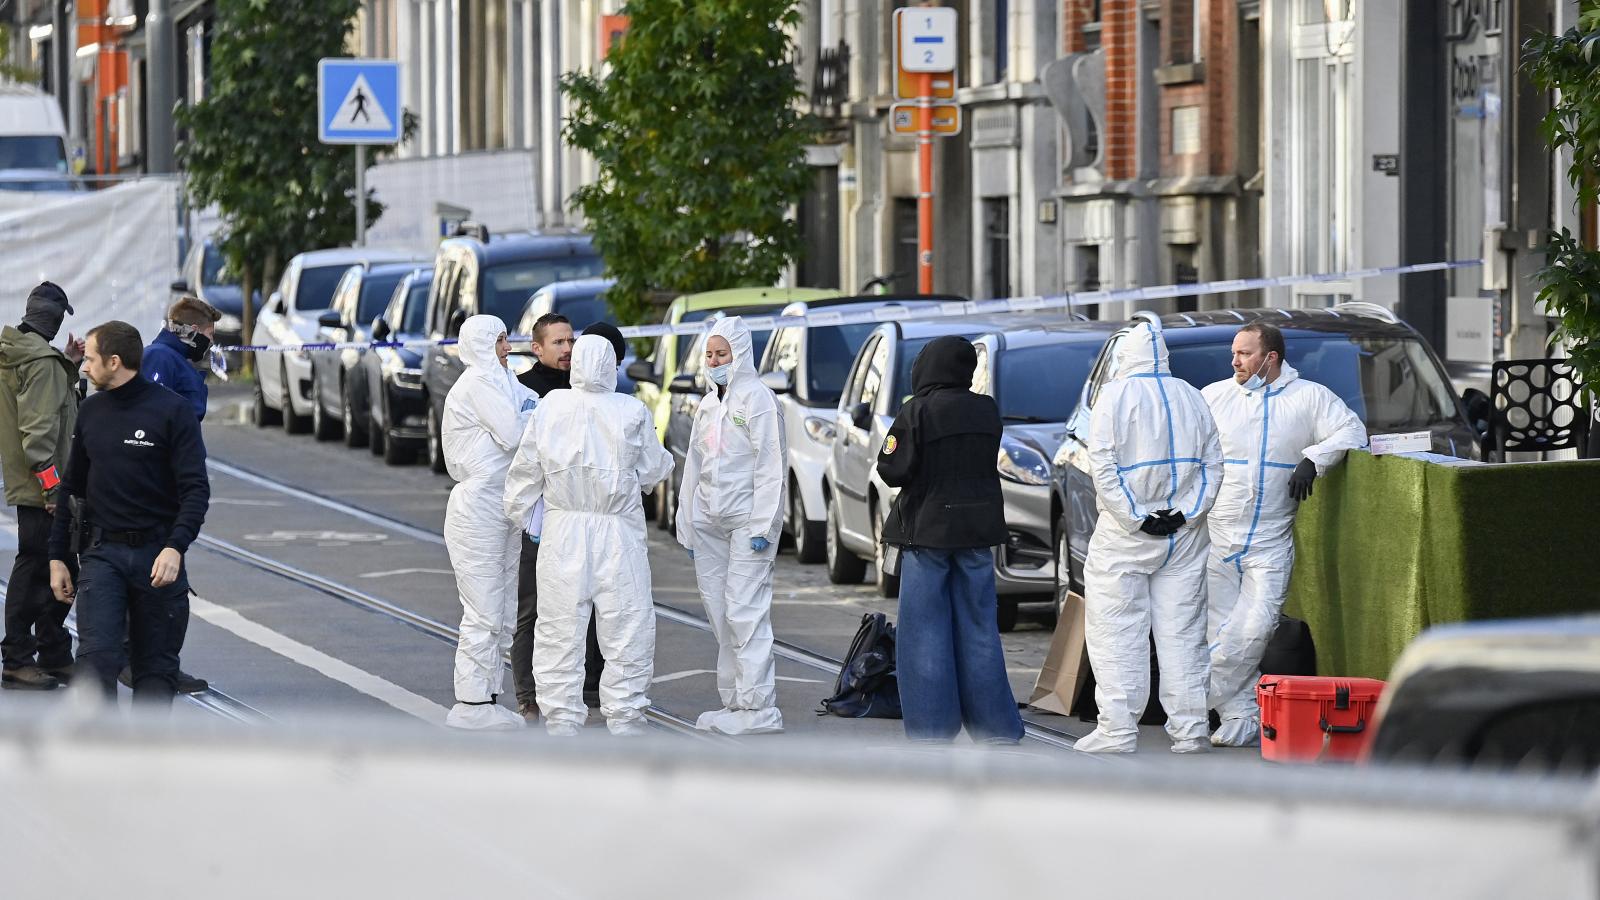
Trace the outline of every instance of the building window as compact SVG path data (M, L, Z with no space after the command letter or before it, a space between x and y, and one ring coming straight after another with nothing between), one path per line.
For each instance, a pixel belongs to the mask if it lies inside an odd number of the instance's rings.
M982 201L984 226L984 243L986 260L985 273L986 298L1008 298L1012 293L1010 266L1011 239L1009 198L987 198Z
M1196 262L1196 246L1192 244L1170 245L1172 261L1172 284L1196 284L1199 280ZM1194 295L1186 295L1177 297L1177 312L1192 312L1198 310L1198 297Z
M1003 82L1007 79L1009 68L1009 0L993 0L995 82Z
M892 227L891 275L895 293L916 294L918 285L918 214L916 198L896 197L893 202Z
M1170 0L1166 34L1168 46L1167 61L1171 66L1199 62L1201 58L1200 19L1195 0Z
M1075 291L1080 292L1095 292L1101 290L1100 269L1101 247L1097 244L1082 244L1074 247L1074 259L1077 277ZM1091 319L1099 319L1099 304L1080 307L1078 310Z
M1170 112L1171 155L1178 156L1199 153L1201 149L1200 107L1191 105L1175 107Z
M1084 52L1093 52L1101 47L1102 17L1102 0L1089 0L1086 20L1082 26Z

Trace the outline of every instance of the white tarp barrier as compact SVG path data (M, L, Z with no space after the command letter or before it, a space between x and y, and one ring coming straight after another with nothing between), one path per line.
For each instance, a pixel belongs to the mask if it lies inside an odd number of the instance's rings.
M387 206L383 214L367 231L367 246L431 255L441 240L439 204L470 211L469 220L487 225L492 233L533 229L539 221L535 156L532 150L505 150L468 153L445 157L387 160L370 168L367 182L376 199Z
M157 898L409 897L538 898L940 898L1266 896L1298 898L1594 898L1600 871L1595 782L1341 767L1261 767L1204 758L1117 762L1051 754L770 739L721 747L673 737L627 741L591 733L565 743L538 734L462 735L374 721L248 727L218 723L77 722L57 700L49 720L18 721L19 701L0 711L0 792L10 824L0 854L7 896Z
M54 281L65 290L75 311L63 324L58 346L69 331L81 337L90 327L116 318L132 323L148 341L154 338L170 302L170 285L178 271L177 180L164 178L146 178L97 191L55 194L0 192L0 325L19 323L29 291L42 280Z

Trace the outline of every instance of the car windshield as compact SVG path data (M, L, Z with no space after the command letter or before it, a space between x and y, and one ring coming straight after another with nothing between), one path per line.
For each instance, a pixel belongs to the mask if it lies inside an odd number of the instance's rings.
M497 316L504 322L514 323L519 321L528 301L535 292L553 282L597 277L603 273L603 262L597 255L523 260L501 263L485 269L482 274L479 307L481 313Z
M566 317L569 321L575 333L580 333L594 323L603 321L613 325L617 324L602 293L588 296L580 295L556 299L552 305L552 311Z
M1070 416L1100 346L1096 341L1076 341L1069 343L1004 350L999 355L996 370L996 401L1004 420L1015 422L1065 422Z
M1334 392L1361 418L1371 433L1423 430L1437 424L1456 421L1457 411L1451 386L1442 378L1419 338L1398 336L1330 334L1310 336L1286 336L1287 361L1297 370L1301 378L1324 385ZM1232 376L1230 349L1226 344L1199 344L1174 347L1169 350L1173 372L1198 388Z
M369 323L384 311L392 297L395 289L401 280L407 273L400 272L375 276L370 275L362 282L356 317L358 323Z
M22 169L67 171L65 146L60 136L42 135L9 135L0 137L0 169Z
M345 272L350 268L350 263L303 269L296 293L296 307L299 312L306 312L326 310L331 307L334 294Z
M419 278L412 283L403 307L401 332L409 334L422 334L426 329L427 304L431 278Z
M832 405L838 403L855 358L861 347L877 326L873 323L859 323L854 325L830 326L810 329L807 338L806 360L808 397L810 403Z
M207 286L237 284L237 280L226 265L226 260L221 250L215 243L206 242L202 264L201 284Z

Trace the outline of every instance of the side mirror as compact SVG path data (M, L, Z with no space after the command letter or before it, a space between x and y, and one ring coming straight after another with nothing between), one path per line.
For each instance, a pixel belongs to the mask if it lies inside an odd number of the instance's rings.
M1492 402L1488 396L1481 391L1474 388L1469 388L1463 392L1462 398L1469 424L1481 438L1486 438L1489 434L1493 411Z
M871 413L870 407L865 402L858 402L849 408L849 414L851 421L855 427L863 429L867 428L870 421Z
M786 394L792 390L792 378L791 373L780 371L773 371L761 375L761 383L776 394Z
M447 337L454 337L458 336L461 328L464 324L467 318L465 310L459 308L452 312L448 320Z
M318 325L323 328L334 329L344 328L344 324L342 318L339 313L330 310L320 314L318 318Z
M170 283L170 290L175 293L184 294L189 293L190 289L189 284L186 279L178 279Z
M668 387L669 393L678 394L698 393L697 379L694 374L684 373L674 377Z
M656 376L653 366L649 360L635 360L626 367L625 374L636 383L646 383L660 387L660 379Z
M373 340L380 341L384 341L388 339L392 333L387 321L381 316L374 318L371 328L371 332Z
M267 303L268 308L274 312L281 315L285 312L284 300L281 291L274 291L269 297Z

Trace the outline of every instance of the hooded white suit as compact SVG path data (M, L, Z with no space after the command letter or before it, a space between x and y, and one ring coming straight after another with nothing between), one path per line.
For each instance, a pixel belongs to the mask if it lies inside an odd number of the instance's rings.
M1212 417L1199 391L1171 374L1166 344L1149 323L1140 323L1121 341L1115 377L1103 387L1091 414L1088 451L1100 512L1085 566L1086 644L1095 675L1099 718L1096 730L1076 743L1084 751L1133 751L1137 741L1137 721L1149 698L1149 639L1153 632L1160 671L1160 699L1168 717L1166 728L1176 751L1205 750L1208 728L1205 694L1207 684L1205 570L1208 542L1205 517L1216 498L1222 475L1222 454ZM1183 513L1187 523L1173 535L1156 537L1139 530L1148 515L1169 508Z
M1273 383L1251 391L1231 378L1208 385L1202 392L1217 422L1225 457L1225 476L1210 522L1211 551L1208 566L1209 619L1207 628L1211 669L1209 702L1223 720L1212 743L1238 747L1254 742L1258 734L1259 712L1255 694L1259 663L1275 629L1288 587L1294 559L1293 523L1298 504L1291 495L1288 481L1303 457L1314 463L1319 477L1342 460L1348 450L1367 445L1366 427L1335 393L1321 385L1299 379L1297 371L1285 362Z
M478 315L465 320L458 335L459 354L467 367L446 398L441 428L442 445L449 475L458 482L449 495L444 534L463 609L454 674L455 705L447 718L448 726L464 728L523 727L522 717L494 703L505 679L503 657L513 637L520 538L518 523L507 522L499 510L507 471L535 398L498 359L494 345L507 328L496 316Z
M723 709L704 713L696 727L729 734L781 732L783 719L775 704L775 670L771 621L772 577L786 496L786 451L781 413L773 393L758 379L749 330L738 316L717 320L710 333L728 340L733 356L730 377L720 396L715 389L705 395L697 409L683 481L686 495L677 512L676 532L682 545L693 553L699 590L718 643L717 682ZM752 549L755 537L769 542L764 551Z
M601 709L613 734L642 733L655 651L655 620L641 492L649 491L673 470L672 457L657 440L652 416L640 400L615 392L617 360L613 345L605 337L584 334L573 347L570 390L553 391L540 401L510 470L503 495L505 520L515 530L541 497L545 501L538 570L539 613L533 658L540 708L550 734L575 734L588 715L582 697L585 634L591 611L596 618L598 639L606 664L600 685Z

